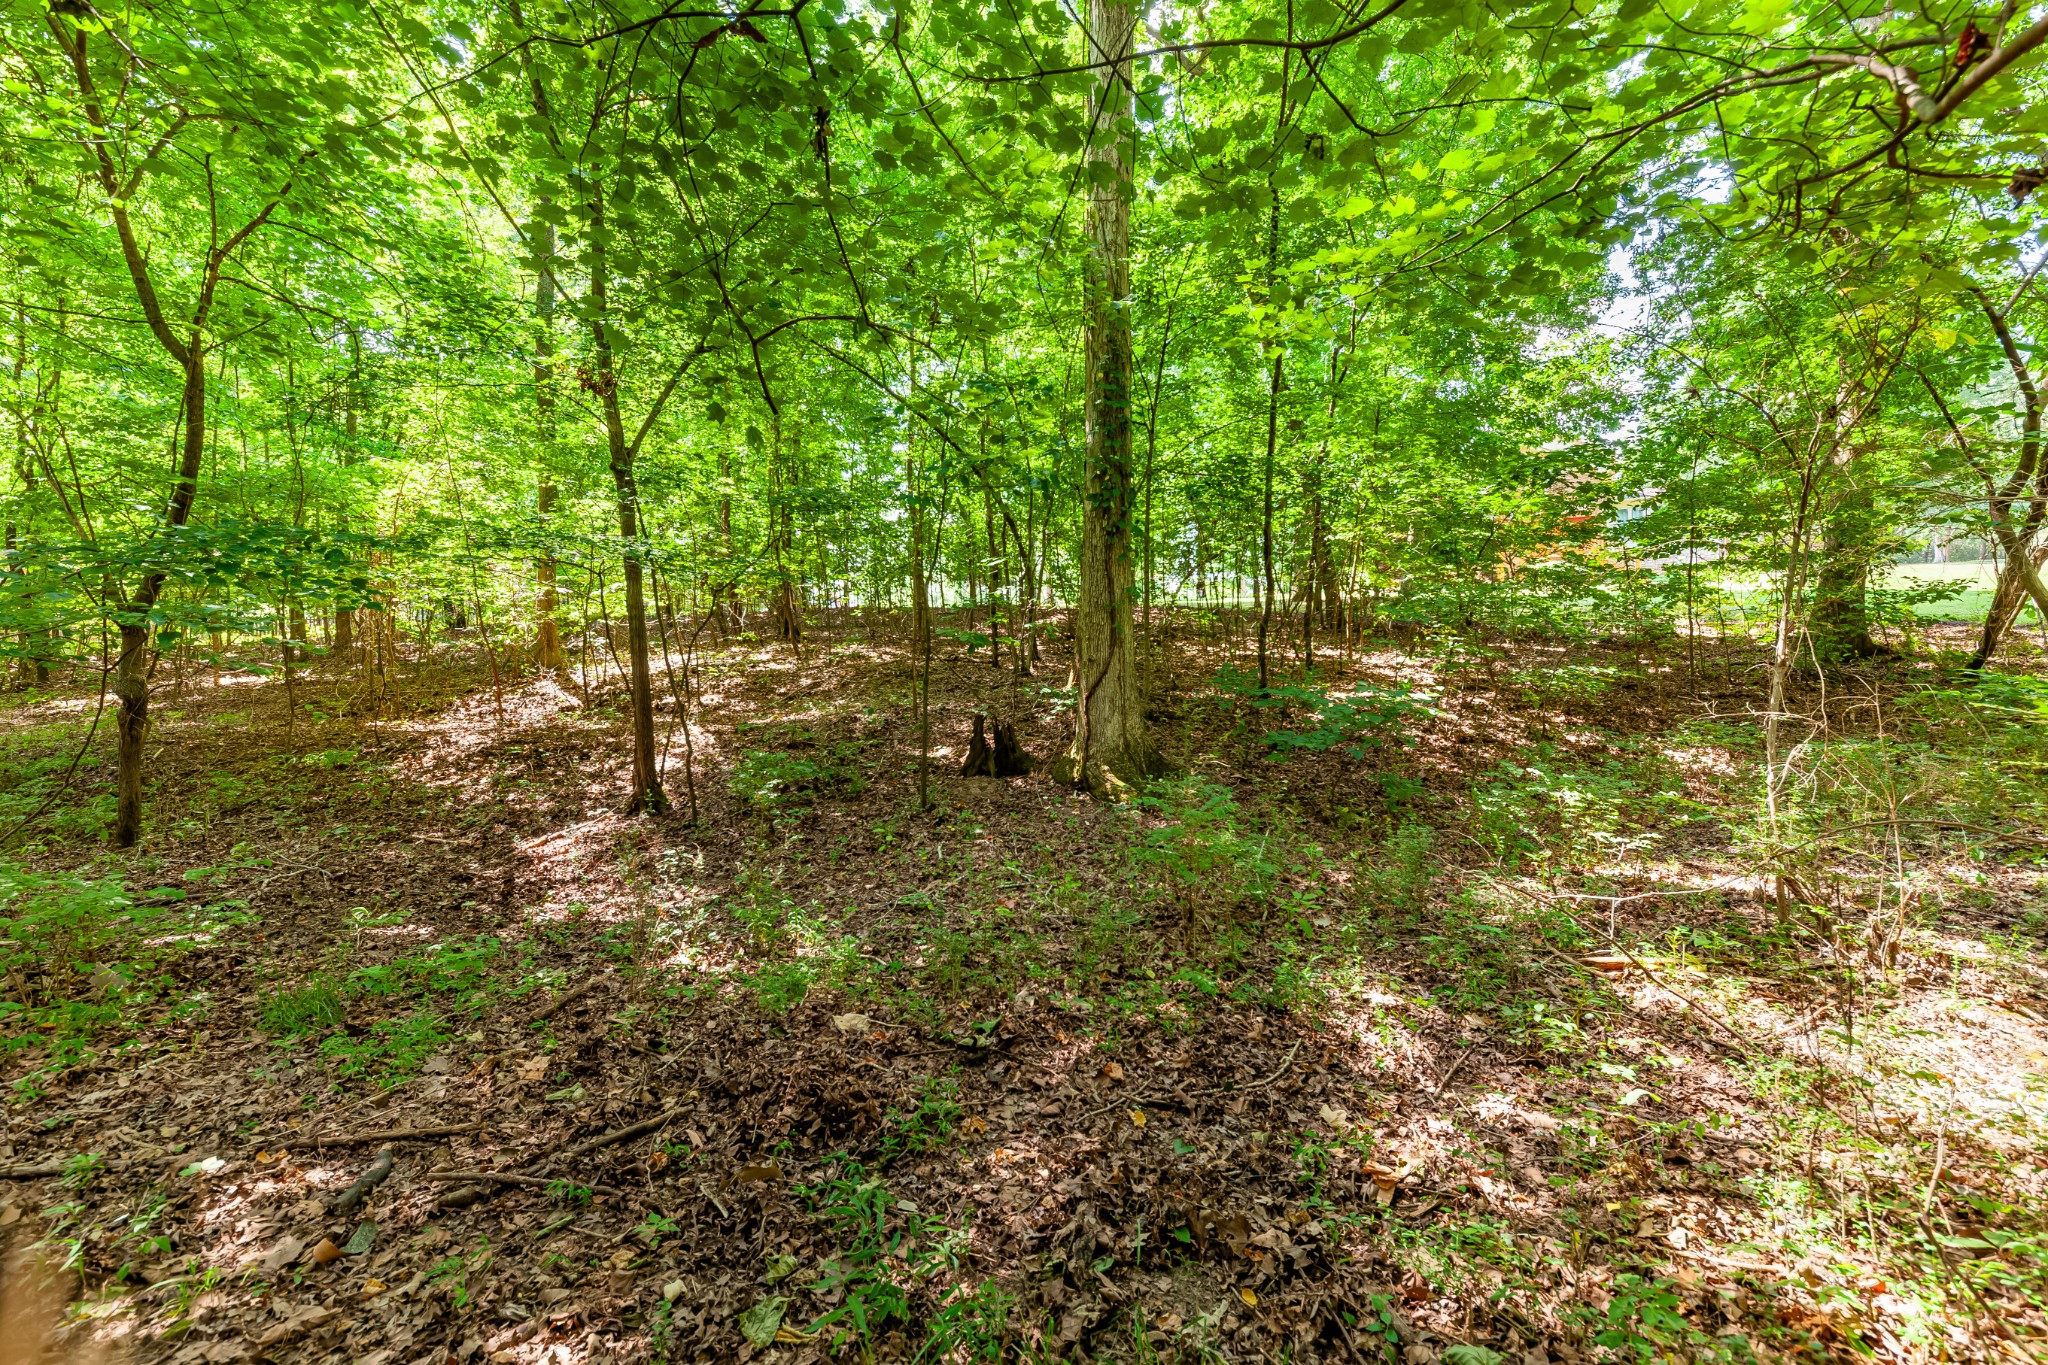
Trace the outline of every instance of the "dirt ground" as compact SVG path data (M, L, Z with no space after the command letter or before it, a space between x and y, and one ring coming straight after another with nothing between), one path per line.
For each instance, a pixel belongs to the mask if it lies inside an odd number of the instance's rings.
M1168 798L1118 810L1030 777L952 777L977 710L1008 717L1041 762L1066 739L1058 649L1024 680L947 645L932 667L933 809L919 811L913 664L901 641L848 629L797 650L733 639L705 654L687 747L668 704L670 815L627 817L621 696L565 680L492 676L462 641L405 668L382 716L351 710L357 675L335 661L284 685L241 673L160 687L145 847L115 857L94 824L112 753L94 737L71 789L14 854L154 909L144 970L89 961L11 973L0 1219L17 1288L36 1264L59 1276L69 1334L151 1361L525 1362L875 1359L1400 1360L1404 1365L1739 1359L2042 1360L2040 1265L2048 1056L2038 828L1892 821L1893 879L1862 845L1817 853L1794 925L1753 854L1759 656L1745 644L1497 644L1478 662L1381 640L1320 646L1318 685L1418 688L1399 743L1301 749L1277 763L1264 731L1300 720L1216 682L1223 647L1186 623L1153 660L1157 732L1188 775ZM1845 680L1806 679L1792 709L1869 749L1898 698L1940 683L1930 642ZM6 712L5 773L46 783L86 738L95 698L60 686ZM1899 926L1876 964L1849 930L1895 903Z

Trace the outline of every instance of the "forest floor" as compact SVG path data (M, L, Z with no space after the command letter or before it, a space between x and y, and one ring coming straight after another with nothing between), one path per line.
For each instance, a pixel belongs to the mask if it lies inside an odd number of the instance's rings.
M932 668L933 809L919 811L913 668L901 641L848 630L799 650L734 639L706 652L686 780L680 735L666 753L677 814L627 817L620 693L491 672L465 643L402 669L395 706L356 714L357 675L323 664L294 682L242 674L160 681L144 847L107 851L111 752L84 684L16 696L0 730L0 820L34 817L0 871L5 1097L0 1222L17 1288L32 1262L59 1273L69 1332L149 1361L530 1362L911 1360L1364 1361L1474 1365L1770 1359L2048 1359L2048 792L2048 698L2022 661L1968 693L1944 673L1939 631L1911 652L1799 686L1777 839L1791 894L1766 875L1758 652L1745 641L1322 647L1315 676L1261 699L1219 642L1182 623L1155 663L1157 732L1186 775L1118 809L1049 782L953 777L975 710L1008 716L1041 761L1066 738L1062 658L1020 681L947 643Z

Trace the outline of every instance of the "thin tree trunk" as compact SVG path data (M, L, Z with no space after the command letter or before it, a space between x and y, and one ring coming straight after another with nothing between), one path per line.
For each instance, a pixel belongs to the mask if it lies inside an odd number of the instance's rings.
M622 543L632 738L633 789L627 809L658 813L669 807L658 773L637 485L633 451L625 434L608 322L608 261L603 245L606 231L602 187L593 189L591 208L592 230L586 255L589 272L589 307L596 373L586 382L600 400L604 419L609 468L613 478L617 521Z
M556 301L556 282L552 268L556 242L553 224L539 221L534 228L535 250L543 260L536 284L537 339L534 368L537 426L542 472L537 490L536 510L544 533L560 496L551 470L556 438L553 323ZM564 665L558 622L557 561L551 549L543 548L536 565L537 586L535 660L537 667L550 674L559 672Z
M1284 354L1277 336L1269 342L1272 350L1262 481L1261 555L1264 588L1257 634L1257 659L1259 686L1262 692L1270 687L1269 636L1275 605L1276 583L1273 545L1275 468L1277 448L1277 417L1279 398L1284 382ZM1276 280L1279 224L1279 195L1275 189L1270 212L1267 283L1269 299Z

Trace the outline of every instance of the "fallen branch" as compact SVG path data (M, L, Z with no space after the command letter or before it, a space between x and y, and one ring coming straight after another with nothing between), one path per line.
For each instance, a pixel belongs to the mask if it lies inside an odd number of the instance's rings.
M338 1213L351 1209L379 1185L390 1176L393 1166L393 1150L388 1145L379 1150L371 1166L333 1202L332 1209Z
M27 1180L49 1178L63 1174L64 1162L46 1162L37 1164L0 1167L0 1179L9 1180Z
M545 1187L560 1184L571 1185L600 1194L623 1197L624 1191L601 1185L584 1186L563 1177L546 1177L484 1171L436 1171L425 1173L421 1178L428 1181L441 1182L465 1181L488 1182L526 1186Z
M583 983L556 997L554 1001L524 1021L527 1027L548 1020L567 1005L590 993L608 977L602 976L588 978Z
M1461 1052L1453 1061L1431 1092L1433 1097L1441 1097L1464 1063L1481 1049L1474 1047Z
M561 1152L530 1164L517 1181L508 1180L505 1176L493 1174L488 1179L501 1183L548 1183L547 1175L558 1163L575 1160L592 1152L633 1139L664 1127L684 1112L684 1106L672 1106L652 1118L600 1135ZM448 1192L437 1201L438 1208L449 1209L468 1207L489 1197L493 1190L482 1184L469 1184Z
M1758 1050L1749 1040L1691 997L1667 983L1613 936L1601 931L1592 930L1569 911L1560 908L1561 912L1584 932L1601 938L1653 983L1682 1001L1697 1014L1705 1018L1736 1043L1745 1056L1755 1056ZM1554 903L1558 897L1548 896Z
M1178 1102L1223 1093L1248 1093L1268 1087L1282 1076L1291 1064L1301 1045L1301 1040L1297 1039L1276 1070L1264 1079L1241 1088L1230 1085L1218 1086L1166 1096L1141 1094L1124 1096L1080 1116L1075 1122L1082 1122L1120 1106Z
M310 1138L300 1141L298 1145L315 1148L341 1147L373 1143L387 1143L436 1138L479 1131L483 1126L480 1121L464 1124L376 1131L344 1136ZM288 1137L282 1142L291 1142Z

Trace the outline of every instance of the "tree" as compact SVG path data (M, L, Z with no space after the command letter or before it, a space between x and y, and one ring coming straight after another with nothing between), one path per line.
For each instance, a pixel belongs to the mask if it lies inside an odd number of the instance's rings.
M1135 491L1132 470L1133 357L1126 301L1130 294L1130 221L1135 153L1132 7L1124 0L1090 0L1085 41L1095 72L1089 108L1085 374L1085 443L1078 597L1074 613L1077 700L1075 737L1056 769L1056 777L1104 796L1127 794L1167 769L1147 731L1133 632Z

